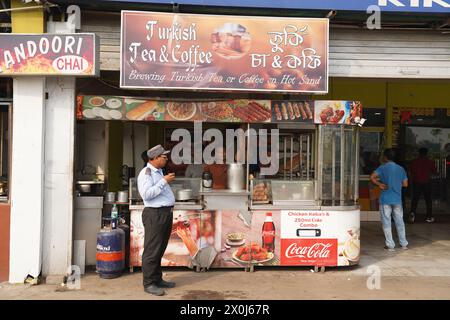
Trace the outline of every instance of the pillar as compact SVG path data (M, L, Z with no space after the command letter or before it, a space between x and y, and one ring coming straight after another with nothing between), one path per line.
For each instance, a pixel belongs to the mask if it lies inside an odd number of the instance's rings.
M75 124L75 78L71 77L47 78L46 88L48 95L45 109L45 142L44 207L43 251L42 272L44 277L52 276L53 281L61 282L72 262L72 235L74 191L74 146Z
M10 265L9 282L14 283L23 283L27 276L38 277L41 271L43 215L44 140L44 132L45 110L44 106L45 88L45 78L39 77L18 77L13 80L13 119L12 134L11 175L10 198L11 203L10 236ZM11 13L12 27L12 33L44 33L44 13L41 7L34 10L16 11ZM11 8L30 6L36 6L36 4L23 4L18 0L11 0Z

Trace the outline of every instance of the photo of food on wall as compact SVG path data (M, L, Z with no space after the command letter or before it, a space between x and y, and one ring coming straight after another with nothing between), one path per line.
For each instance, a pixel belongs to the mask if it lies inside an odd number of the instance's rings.
M312 101L272 101L272 122L312 122L314 118L314 105Z
M188 121L203 120L201 113L201 107L200 103L198 103L191 101L169 101L165 103L165 115L164 120L184 121Z
M129 98L126 98L125 101L126 109L126 113L125 115L127 120L136 121L147 121L164 120L164 103L160 101Z
M242 122L269 122L271 118L271 114L270 101L266 100L246 100L234 100L233 116L237 121Z
M122 120L123 116L123 98L119 97L111 96L80 96L78 103L81 105L81 115L79 111L77 116L81 116L81 118L97 120Z
M233 23L226 23L215 30L211 35L211 47L214 52L221 57L225 59L237 59L241 58L247 54L250 50L251 46L251 38L245 27L239 24Z
M241 267L245 267L251 265L263 265L267 266L274 265L279 265L280 235L279 236L280 214L269 212L247 212L243 213L238 210L222 210L222 224L221 251L216 258L213 265L219 267L228 267L232 268Z
M360 102L354 101L315 101L315 122L325 124L355 124L356 119L361 117L362 107Z

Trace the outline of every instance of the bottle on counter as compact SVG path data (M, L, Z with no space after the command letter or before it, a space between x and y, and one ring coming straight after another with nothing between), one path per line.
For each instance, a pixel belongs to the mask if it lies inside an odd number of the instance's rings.
M275 250L275 226L273 220L272 213L267 211L265 221L262 227L262 247L268 251L269 252L274 252Z
M118 209L116 204L114 204L111 211L111 225L112 229L116 229L117 227L119 213L118 215Z

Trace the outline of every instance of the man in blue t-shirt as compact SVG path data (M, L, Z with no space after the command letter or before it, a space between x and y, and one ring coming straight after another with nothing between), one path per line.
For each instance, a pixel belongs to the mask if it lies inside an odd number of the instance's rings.
M408 249L408 244L405 233L405 225L403 219L402 194L402 187L408 187L408 181L406 173L404 169L393 161L394 155L392 149L386 149L384 152L384 164L377 168L371 175L371 181L382 189L380 200L380 210L382 226L386 241L385 250L394 251L395 243L392 236L391 221L391 217L393 216L399 239L400 244L403 249Z

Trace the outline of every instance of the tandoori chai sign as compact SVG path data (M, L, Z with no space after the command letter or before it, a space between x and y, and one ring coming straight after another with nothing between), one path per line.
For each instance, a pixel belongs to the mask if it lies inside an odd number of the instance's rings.
M95 34L86 34L78 33L76 34L0 34L0 76L30 76L34 75L45 76L97 76L99 73L99 52L98 48L99 42Z
M329 29L328 19L228 16L161 13L151 12L122 11L121 50L121 67L120 84L122 88L149 89L175 89L226 90L320 93L328 93L328 63Z

